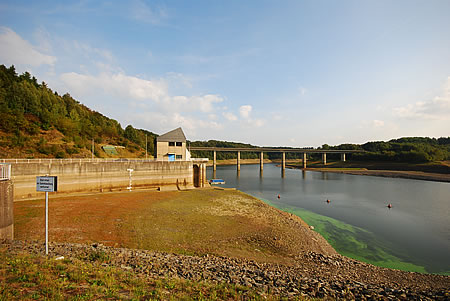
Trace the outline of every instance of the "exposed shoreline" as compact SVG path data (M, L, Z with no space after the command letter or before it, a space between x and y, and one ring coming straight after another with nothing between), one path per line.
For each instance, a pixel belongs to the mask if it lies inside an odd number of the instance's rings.
M320 172L327 172L347 174L355 175L374 176L380 177L399 178L420 180L450 183L450 174L426 172L421 171L397 170L370 170L366 168L359 168L349 169L337 167L309 167L305 169L289 163L290 162L298 162L298 160L287 160L286 164L286 168ZM239 164L244 165L259 164L259 159L241 159ZM227 160L218 160L216 165L236 165L236 159L229 159ZM265 159L264 164L279 164L281 162ZM207 166L212 166L211 159Z
M430 173L418 171L405 171L383 170L369 170L365 169L359 170L348 170L336 168L306 168L305 170L309 171L322 172L328 172L346 174L354 175L373 176L381 177L398 178L410 179L431 181L442 182L450 183L450 174L444 174ZM299 169L301 168L291 167L288 168Z

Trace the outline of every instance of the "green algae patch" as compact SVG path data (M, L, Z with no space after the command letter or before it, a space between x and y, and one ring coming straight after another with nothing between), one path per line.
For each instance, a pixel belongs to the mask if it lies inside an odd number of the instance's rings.
M279 206L268 200L263 199L263 201L274 207L296 215L303 219L309 225L314 227L314 230L321 234L333 247L337 252L343 255L360 261L369 263L377 266L413 272L427 273L425 267L410 263L392 254L385 243L376 238L374 234L366 230L337 220L332 218L314 213L305 209L291 208L284 208Z
M304 220L308 225L313 226L315 230L319 233L341 254L345 256L382 267L390 268L414 272L427 273L424 267L409 263L394 255L390 254L386 248L384 243L375 238L371 232L345 223L329 217L320 215L303 209L299 209L285 208L284 210L298 216Z

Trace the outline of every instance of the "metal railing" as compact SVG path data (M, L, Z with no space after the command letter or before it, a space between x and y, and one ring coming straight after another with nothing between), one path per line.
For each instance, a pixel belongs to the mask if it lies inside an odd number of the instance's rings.
M10 180L11 176L11 164L5 163L0 163L0 181L6 180Z
M67 159L0 159L0 164L4 164L9 163L7 164L24 163L44 163L48 164L57 163L63 164L64 163L102 163L133 162L154 162L159 161L155 158L150 159L140 158L93 158L95 159L87 158L71 158ZM191 160L186 161L196 161L207 160L207 158L191 158Z
M96 162L100 163L101 162L151 162L156 161L156 159L126 158L93 158L95 159L87 158L70 158L66 159L0 159L0 163L71 163Z

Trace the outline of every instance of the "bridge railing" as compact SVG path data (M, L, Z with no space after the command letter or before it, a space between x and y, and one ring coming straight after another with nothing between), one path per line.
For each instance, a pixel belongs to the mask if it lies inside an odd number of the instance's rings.
M6 180L10 180L11 176L11 164L5 163L0 163L0 181Z

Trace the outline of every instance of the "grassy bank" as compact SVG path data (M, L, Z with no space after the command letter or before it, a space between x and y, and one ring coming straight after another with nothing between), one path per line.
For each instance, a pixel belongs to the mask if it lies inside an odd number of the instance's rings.
M263 300L274 300L279 298L270 293L261 293L244 286L234 285L225 283L217 284L198 281L197 282L171 278L142 278L133 273L113 267L102 266L105 257L98 253L91 253L85 261L74 259L57 260L40 256L23 255L13 256L6 254L4 250L0 249L0 300L34 300L38 299L53 300L95 300L99 299L118 300L236 300L244 299Z

